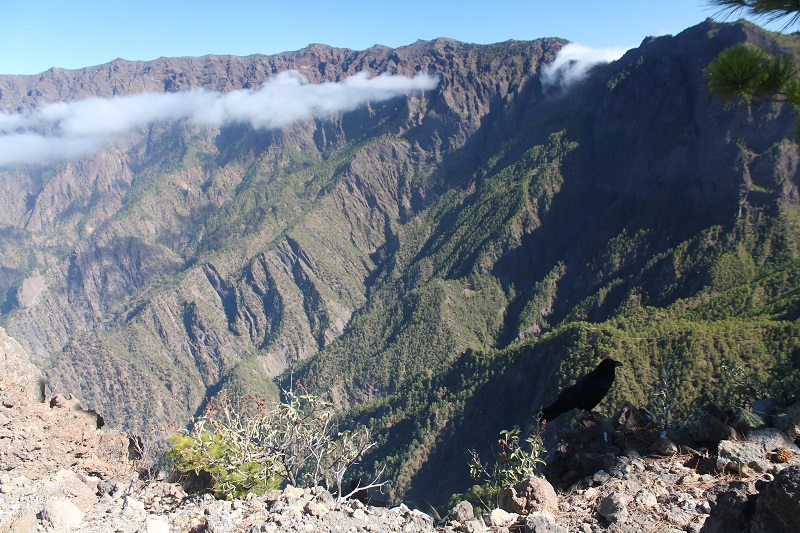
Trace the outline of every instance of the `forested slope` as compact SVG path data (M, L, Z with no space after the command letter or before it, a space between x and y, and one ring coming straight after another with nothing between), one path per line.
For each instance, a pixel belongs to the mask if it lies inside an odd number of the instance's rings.
M433 497L469 486L466 449L475 448L487 455L500 430L531 423L538 408L550 402L560 387L594 367L600 358L612 357L625 363L604 408L609 411L628 401L657 410L654 393L670 360L671 416L688 420L703 401L746 403L759 395L796 392L800 366L797 158L791 111L777 107L724 109L704 88L704 66L723 48L742 39L781 48L765 34L749 25L719 26L707 23L676 36L650 40L612 64L594 69L584 83L564 93L545 95L546 106L520 105L507 112L522 124L469 176L464 187L451 190L417 218L426 222L406 225L398 256L407 259L388 268L370 299L338 341L302 366L302 378L346 392L343 397L372 402L354 408L351 415L381 428L382 448L373 454L378 464L387 464L397 480L396 493ZM391 386L408 374L409 360L423 370L399 388Z

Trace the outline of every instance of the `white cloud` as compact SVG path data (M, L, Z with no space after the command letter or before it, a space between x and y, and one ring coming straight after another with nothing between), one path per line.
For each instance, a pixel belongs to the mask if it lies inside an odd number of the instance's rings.
M97 150L111 142L114 135L121 134L157 121L187 120L198 125L222 126L234 123L246 123L255 128L279 128L300 120L328 117L336 113L353 110L369 102L379 102L410 93L434 89L439 83L438 78L423 74L412 78L390 75L382 75L370 78L367 73L359 73L340 82L311 84L299 73L291 71L282 73L255 89L221 93L199 90L175 93L149 93L111 98L91 98L81 101L49 104L23 114L0 113L0 166L79 157Z
M0 136L0 168L12 166L20 164L69 159L74 159L99 150L104 144L101 140L94 138L68 138L53 136L46 136L34 133L19 133L10 135Z
M607 63L619 59L628 50L621 48L609 48L599 49L576 43L568 43L558 53L555 60L542 69L541 80L543 87L547 90L557 87L565 89L584 78L591 67L601 63Z

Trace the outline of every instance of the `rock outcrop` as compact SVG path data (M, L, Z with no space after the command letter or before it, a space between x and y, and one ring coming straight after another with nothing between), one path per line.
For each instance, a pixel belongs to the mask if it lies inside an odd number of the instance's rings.
M6 372L0 374L0 464L0 531L19 532L36 531L37 520L50 524L57 532L80 526L84 516L100 501L98 486L111 483L127 486L134 479L138 478L138 468L131 456L129 436L119 431L102 430L102 419L95 411L84 410L71 395L54 397L46 402L41 399L41 373L30 362L25 351L0 329Z
M44 399L44 378L42 373L36 366L32 364L27 353L20 344L6 333L5 329L0 326L0 377L3 387L10 388L21 393L29 400L40 401ZM6 401L11 401L15 394L7 396Z
M766 472L732 481L730 473L715 471L713 459L709 473L701 473L696 454L680 452L667 456L649 451L646 445L617 450L606 468L591 472L566 490L557 490L547 481L536 476L501 491L498 508L481 508L478 513L469 502L461 502L442 517L424 500L380 507L366 504L357 499L342 500L321 487L309 488L288 487L229 501L218 501L209 494L187 492L181 484L154 477L141 478L139 457L131 452L129 437L119 432L98 428L98 415L83 410L71 396L57 396L46 402L35 401L3 379L0 414L0 533L62 532L117 533L217 532L242 533L314 532L329 533L464 533L495 532L558 533L576 531L654 531L717 532L747 530L758 533L795 531L800 514L800 458L794 458L775 473ZM630 421L625 429L631 442L644 443L650 436L631 422L639 417L635 410L614 417L615 422ZM582 442L596 433L590 424L577 428L575 438ZM569 460L582 468L589 464L578 456L589 451L573 448L579 455ZM604 428L612 421L592 421ZM24 365L25 352L19 354Z
M756 485L759 490L755 512L752 518L750 533L788 533L795 530L800 522L800 465L794 465L780 471L771 482L764 482Z

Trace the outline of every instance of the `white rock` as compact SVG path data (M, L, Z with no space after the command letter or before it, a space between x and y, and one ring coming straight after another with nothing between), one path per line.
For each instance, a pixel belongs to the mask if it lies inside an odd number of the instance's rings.
M145 506L143 502L137 500L129 496L125 496L125 505L129 510L133 511L144 510Z
M17 513L13 511L6 514L3 510L0 510L0 531L12 533L36 533L38 530L38 521L33 511L27 509ZM5 518L9 516L11 518Z
M502 527L510 525L516 522L519 516L515 513L510 513L501 509L493 509L490 514L490 521L492 525Z
M169 524L165 521L158 518L147 520L146 525L146 533L170 533L170 528Z
M653 507L658 504L657 498L650 491L645 490L636 495L636 502L648 509Z
M321 517L328 513L329 509L327 505L313 501L305 503L304 510L306 513L317 517Z
M55 498L45 503L41 513L42 519L49 521L53 526L56 531L61 531L76 527L80 524L85 515L77 506L70 501L65 499Z

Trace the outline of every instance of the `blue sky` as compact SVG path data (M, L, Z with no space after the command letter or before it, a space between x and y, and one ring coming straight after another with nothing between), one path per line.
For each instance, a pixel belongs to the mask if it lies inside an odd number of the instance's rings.
M676 34L716 13L704 0L541 0L482 2L467 0L405 0L398 2L365 1L239 0L98 0L0 0L0 20L4 21L0 36L0 74L35 74L52 67L77 68L105 63L119 57L131 60L149 60L164 56L198 56L208 54L269 54L300 49L313 42L361 50L376 44L398 47L422 39L445 37L482 44L514 39L529 40L544 37L561 37L593 47L635 47L648 35Z

